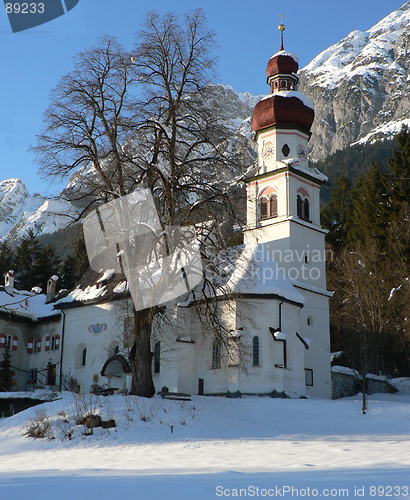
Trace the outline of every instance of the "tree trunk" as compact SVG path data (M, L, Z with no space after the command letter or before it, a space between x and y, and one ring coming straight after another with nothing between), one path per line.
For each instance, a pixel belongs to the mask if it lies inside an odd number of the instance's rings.
M134 344L129 354L129 360L133 376L131 394L146 397L151 397L155 394L155 390L152 378L152 358L150 342L151 336L153 313L152 308L142 310L134 311L134 319L135 335Z

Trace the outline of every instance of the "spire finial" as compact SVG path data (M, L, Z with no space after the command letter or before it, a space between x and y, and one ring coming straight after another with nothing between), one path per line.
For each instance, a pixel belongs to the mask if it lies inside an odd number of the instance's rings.
M279 14L280 18L281 18L281 22L278 26L279 31L280 29L281 35L281 43L280 50L284 50L283 41L283 32L285 29L285 27L283 23L283 18L282 14Z

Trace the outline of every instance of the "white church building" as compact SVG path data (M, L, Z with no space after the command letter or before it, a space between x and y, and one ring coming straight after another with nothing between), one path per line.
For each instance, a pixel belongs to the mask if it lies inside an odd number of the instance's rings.
M308 167L308 143L314 115L312 102L297 91L297 57L283 50L283 43L281 50L272 56L267 65L267 80L271 93L255 106L251 123L258 146L258 160L241 179L247 186L247 225L244 231L244 245L230 250L237 253L237 266L227 276L229 291L219 302L220 315L231 335L229 353L211 336L205 336L192 299L167 304L168 321L155 325L152 343L152 368L156 392L167 386L170 392L189 394L269 394L274 391L296 397L304 395L331 398L329 318L329 299L332 295L326 289L324 229L320 227L320 187L327 178L314 168ZM90 270L76 290L51 305L43 295L44 309L39 308L36 296L37 314L29 316L31 295L25 302L17 299L3 311L5 288L0 291L0 330L7 328L7 336L0 334L0 357L7 341L16 347L12 353L18 361L18 389L48 384L47 375L58 386L71 380L84 392L90 391L95 384L125 392L131 388L131 374L127 354L132 345L132 304L123 279L109 272L98 274ZM35 370L46 374L42 383L33 375Z

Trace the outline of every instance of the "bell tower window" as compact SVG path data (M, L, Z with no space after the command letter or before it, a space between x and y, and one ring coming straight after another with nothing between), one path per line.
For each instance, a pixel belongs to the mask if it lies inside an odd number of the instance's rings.
M260 218L263 219L274 217L277 217L278 213L278 209L277 196L276 194L272 194L269 199L268 197L267 199L266 195L260 198Z
M267 200L266 198L262 198L260 203L261 213L261 219L264 219L268 217L268 205Z
M275 217L278 215L277 208L277 196L273 194L269 202L269 207L270 217Z
M297 216L302 219L308 221L310 220L310 206L309 199L306 197L304 200L298 193L297 198Z

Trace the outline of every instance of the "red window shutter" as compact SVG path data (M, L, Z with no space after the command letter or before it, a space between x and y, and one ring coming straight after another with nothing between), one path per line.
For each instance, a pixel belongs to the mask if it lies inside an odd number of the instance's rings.
M12 346L12 350L16 351L17 349L18 342L18 338L17 336L13 336Z
M2 333L0 335L0 348L4 348L5 346L5 335L6 334Z
M60 335L56 335L55 340L55 350L58 350L59 349L60 341Z
M33 338L29 338L28 340L27 349L27 353L31 354L33 351Z
M45 339L45 351L49 351L50 349L50 336L46 336Z
M37 352L40 352L41 350L41 338L38 338L38 341Z

